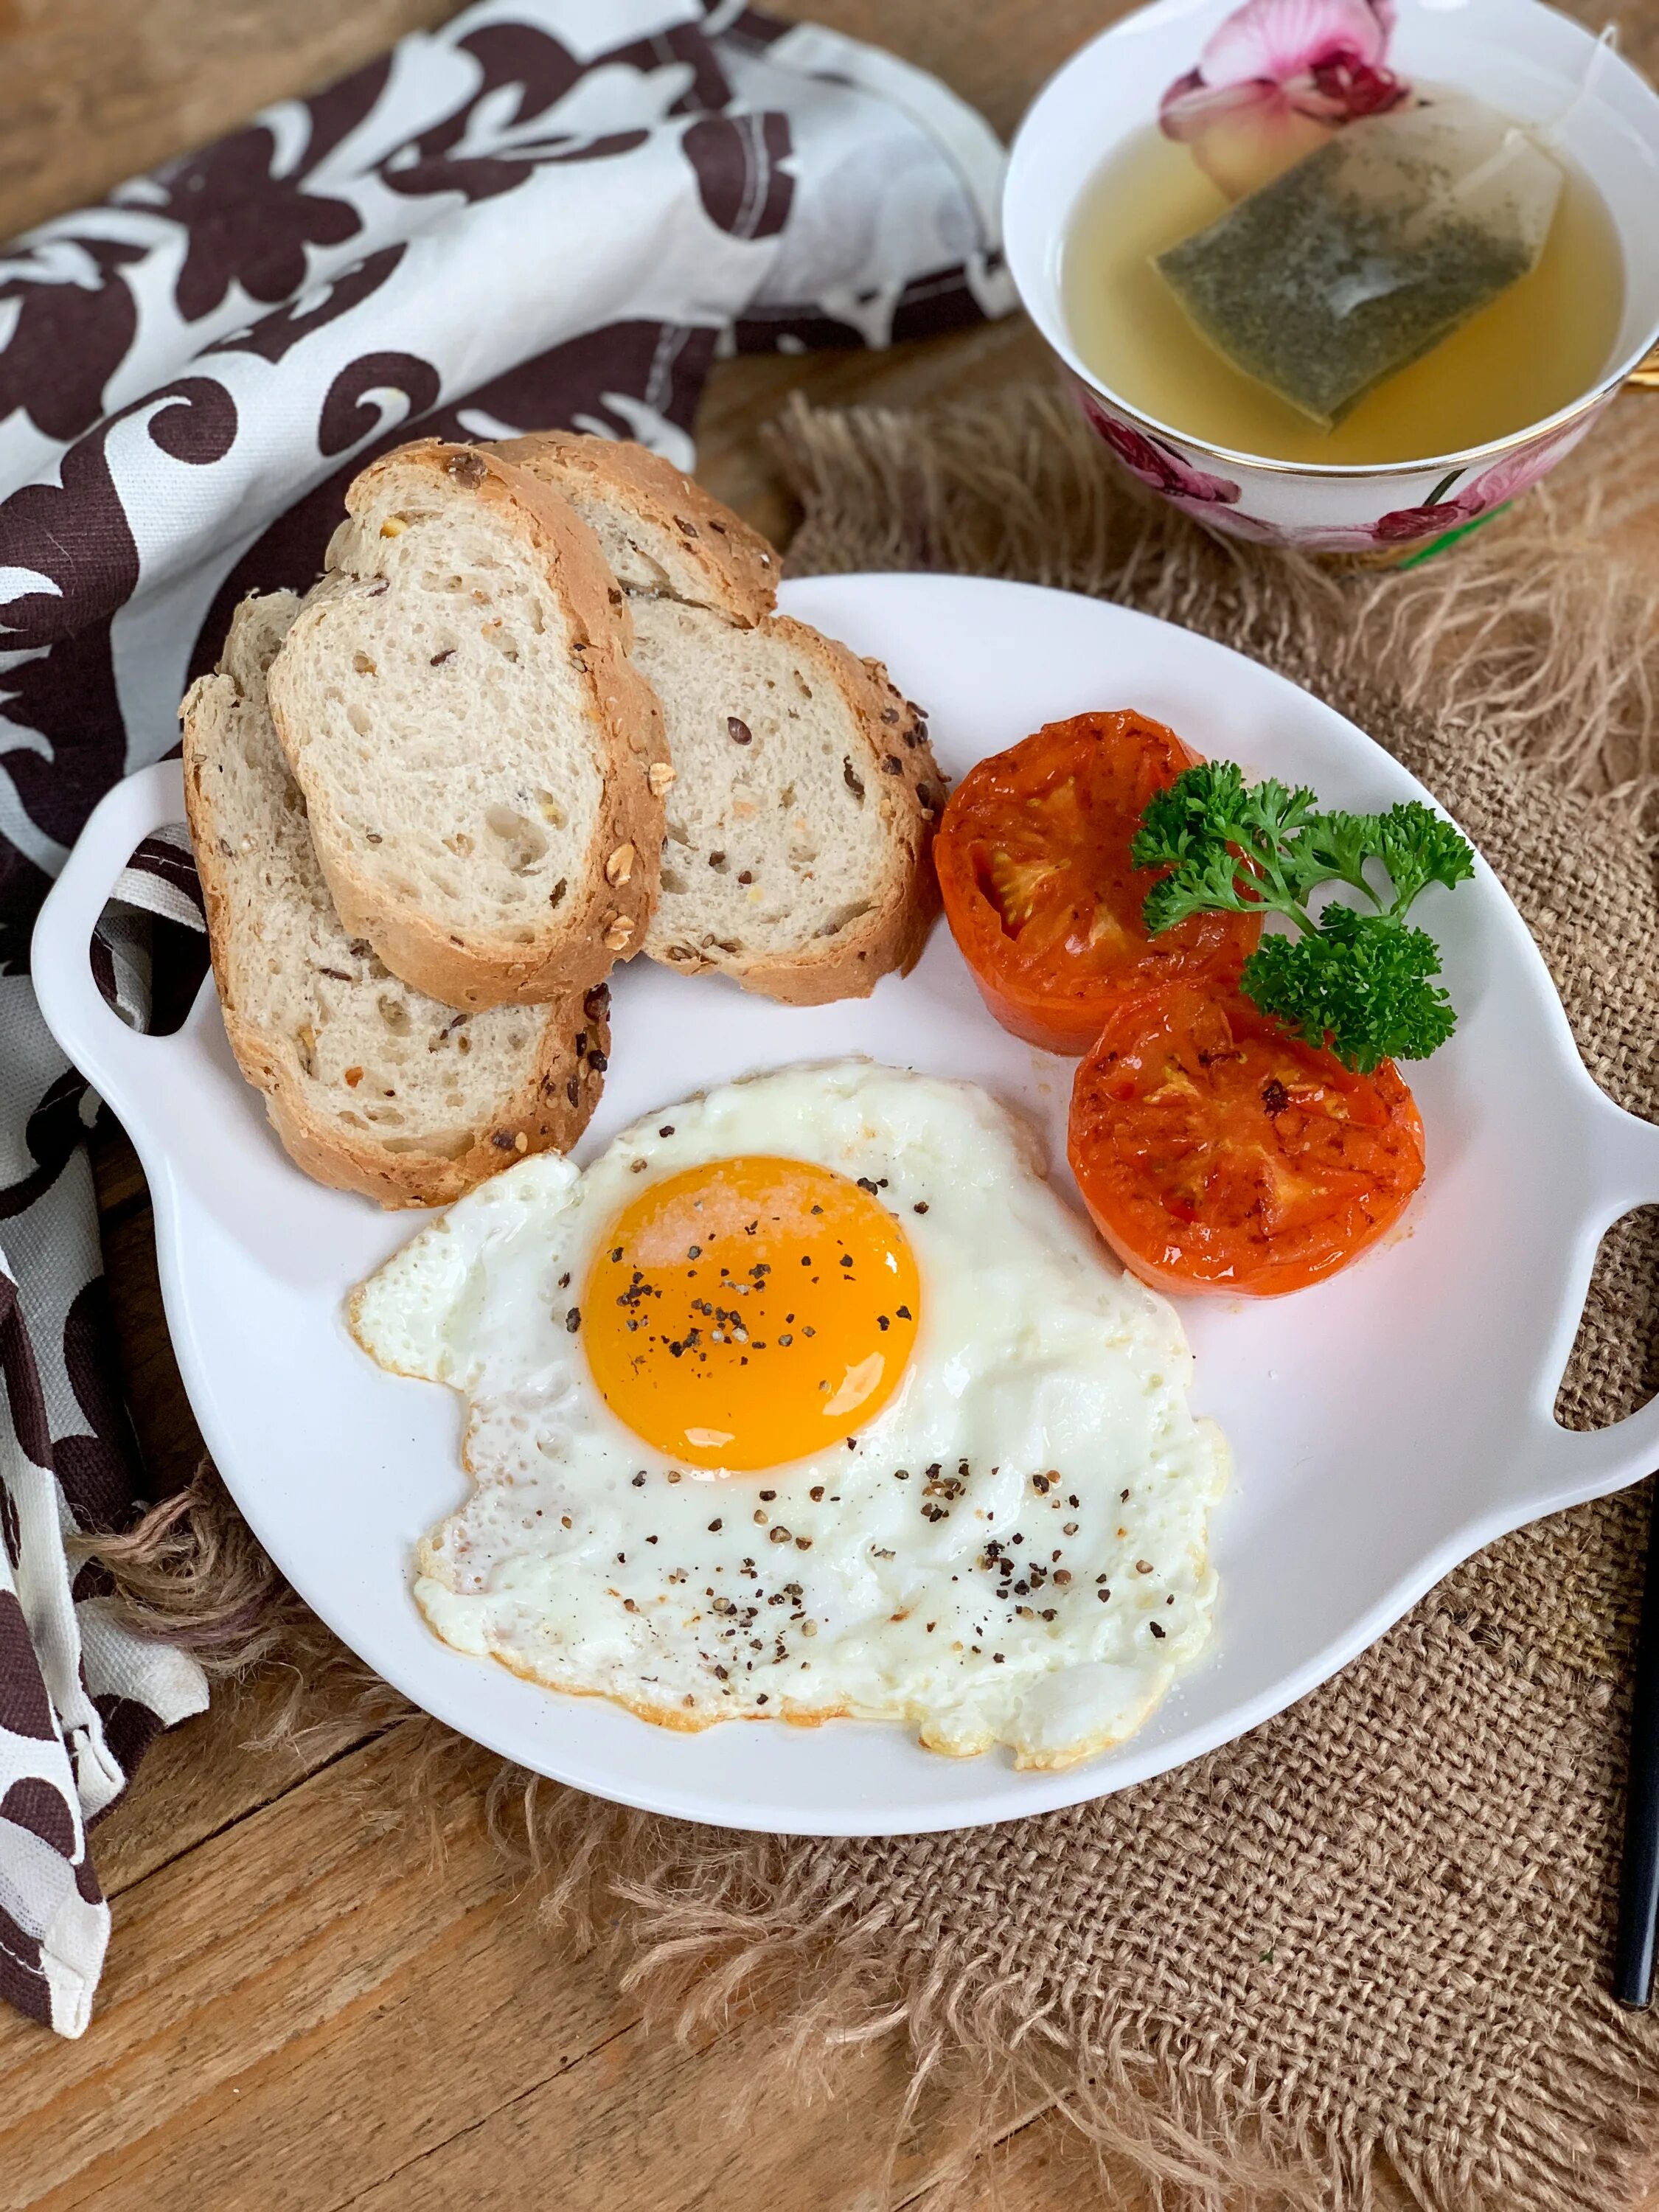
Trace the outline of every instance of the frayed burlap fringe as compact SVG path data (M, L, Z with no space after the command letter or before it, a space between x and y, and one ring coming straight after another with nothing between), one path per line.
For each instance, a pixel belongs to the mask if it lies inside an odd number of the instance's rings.
M1370 1653L1290 1712L1206 1760L1107 1801L988 1832L862 1843L747 1837L621 1811L475 1756L443 1764L441 1729L405 1784L413 1812L441 1789L482 1790L500 1846L539 1881L549 1920L606 1953L623 1984L685 2036L763 2009L772 2061L757 2081L834 2091L838 2057L878 2038L907 2042L909 2090L887 2119L912 2194L921 2144L940 2212L980 2203L986 2147L1041 2112L1094 2153L1099 2180L1073 2201L1117 2202L1112 2179L1133 2170L1142 2201L1193 2212L1361 2212L1405 2202L1437 2212L1618 2212L1649 2176L1659 2025L1620 2013L1607 1996L1628 1658L1640 1581L1645 1507L1631 1492L1517 1534L1458 1571ZM792 414L776 447L805 509L794 568L956 567L1103 592L1218 636L1309 684L1401 754L1479 837L1539 937L1597 1079L1634 1110L1659 1115L1659 898L1655 876L1659 622L1659 405L1620 410L1557 480L1447 557L1407 574L1342 573L1218 542L1122 482L1057 395L1036 389L931 416ZM97 1551L140 1624L198 1650L217 1669L289 1666L296 1692L271 1734L297 1724L304 1685L329 1677L328 1724L344 1743L410 1711L343 1651L286 1591L209 1470L189 1493ZM1648 1395L1659 1328L1659 1232L1638 1217L1608 1241L1560 1403L1569 1423L1597 1425Z
M250 1743L258 1749L289 1745L309 1764L321 1764L364 1735L412 1715L416 1709L349 1652L292 1591L240 1516L211 1463L204 1462L190 1487L152 1508L130 1533L71 1537L71 1558L95 1562L109 1574L127 1623L142 1635L189 1650L213 1680L236 1680L263 1667L276 1676L283 1689ZM326 1722L312 1717L325 1709Z
M1308 671L1316 690L1367 677L1407 709L1427 709L1454 726L1471 720L1573 791L1648 795L1659 769L1659 404L1633 394L1525 504L1462 540L1452 552L1407 571L1343 568L1214 536L1125 478L1064 392L1045 385L937 410L919 438L913 417L881 410L811 412L797 398L769 441L805 507L806 521L789 550L792 573L930 568L1013 578L1106 597L1232 643L1286 674Z

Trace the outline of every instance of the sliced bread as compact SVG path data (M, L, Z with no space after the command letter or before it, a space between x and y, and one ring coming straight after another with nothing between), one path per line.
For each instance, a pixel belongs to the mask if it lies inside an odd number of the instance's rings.
M285 756L307 801L315 850L343 923L404 981L459 1009L553 1000L601 981L617 956L640 945L656 899L667 757L656 700L629 662L629 611L590 531L549 485L477 449L423 440L386 455L355 479L324 576L307 596L269 672L270 706Z
M500 442L484 449L528 471L561 493L592 531L617 580L629 594L659 595L709 608L738 624L750 624L774 611L780 563L776 552L763 538L672 464L639 444L563 432L544 432Z
M884 973L908 969L919 956L939 902L929 846L945 792L920 714L893 688L884 670L800 623L771 614L777 558L743 523L667 464L635 447L551 434L515 440L494 449L562 492L590 523L627 591L634 623L633 661L662 702L672 765L660 899L643 945L650 957L688 973L716 969L749 988L788 1003L810 1004L866 994Z
M751 990L799 1006L866 994L884 974L908 971L920 955L939 902L929 845L944 793L920 719L892 688L883 672L805 624L777 616L739 629L707 611L662 599L636 602L635 660L663 702L677 773L670 793L661 897L644 946L649 956L689 974L715 968Z
M292 593L246 599L236 609L216 673L198 679L183 703L185 799L205 899L214 966L228 1038L244 1075L265 1094L268 1118L295 1163L321 1182L361 1192L391 1207L445 1204L527 1152L568 1149L586 1125L600 1093L608 1043L605 986L570 993L548 1007L501 1006L465 1014L420 994L391 975L362 939L350 937L337 918L311 842L303 799L290 775L266 708L266 671L300 609Z

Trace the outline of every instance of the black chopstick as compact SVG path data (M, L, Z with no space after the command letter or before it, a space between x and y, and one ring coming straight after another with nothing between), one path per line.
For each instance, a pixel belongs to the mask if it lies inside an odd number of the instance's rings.
M1654 1480L1630 1728L1626 1820L1613 1987L1617 2001L1631 2008L1647 2008L1652 1996L1656 1929L1659 1925L1659 1477Z

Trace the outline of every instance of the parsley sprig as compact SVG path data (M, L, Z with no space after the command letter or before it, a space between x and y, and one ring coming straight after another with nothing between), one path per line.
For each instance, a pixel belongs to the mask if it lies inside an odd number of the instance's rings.
M1188 769L1149 802L1131 851L1136 866L1169 869L1146 897L1143 917L1154 935L1200 912L1279 913L1291 921L1297 935L1266 935L1243 967L1241 987L1256 1006L1313 1044L1326 1044L1351 1068L1370 1073L1383 1059L1424 1059L1451 1035L1456 1017L1445 992L1432 981L1442 972L1438 948L1427 933L1405 921L1416 897L1431 883L1451 888L1473 874L1473 850L1450 823L1420 802L1404 803L1381 815L1320 810L1315 793L1269 779L1249 786L1236 763L1212 761ZM1315 917L1309 904L1315 892L1331 884L1345 886L1370 902L1366 909L1332 898ZM1377 864L1389 878L1386 893L1371 878Z

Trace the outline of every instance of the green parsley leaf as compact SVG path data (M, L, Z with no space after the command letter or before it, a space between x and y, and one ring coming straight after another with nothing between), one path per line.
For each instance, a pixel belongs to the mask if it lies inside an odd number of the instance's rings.
M1400 924L1386 915L1364 915L1342 904L1328 907L1317 931L1300 937L1266 936L1244 966L1241 982L1248 997L1312 1045L1326 1044L1346 1066L1370 1073L1385 1059L1425 1059L1451 1035L1456 1018L1446 994L1431 980L1441 972L1438 949L1425 931Z
M1402 804L1381 815L1320 810L1313 791L1270 779L1249 786L1237 763L1211 761L1188 770L1150 800L1130 852L1136 866L1165 871L1147 893L1143 918L1154 935L1200 912L1256 912L1282 914L1299 933L1266 936L1243 969L1241 986L1255 1004L1313 1044L1327 1044L1348 1066L1370 1073L1385 1058L1425 1058L1451 1034L1456 1018L1445 993L1432 981L1442 970L1434 939L1403 919L1418 896L1431 883L1451 888L1473 874L1473 849L1449 822L1419 801ZM1332 883L1344 884L1369 902L1369 912L1333 900L1315 919L1309 904L1314 892ZM1369 870L1386 871L1389 890L1381 893Z
M1381 820L1377 816L1334 811L1315 817L1296 844L1292 864L1297 885L1304 899L1319 884L1334 879L1346 883L1378 903L1364 873L1365 860L1382 856Z
M1474 875L1473 849L1450 823L1419 801L1399 805L1379 820L1379 853L1392 880L1396 896L1391 913L1401 918L1421 891L1432 881L1450 889Z
M1160 879L1147 894L1142 916L1149 933L1156 934L1198 913L1215 911L1244 912L1256 910L1261 902L1253 891L1247 892L1240 878L1237 861L1230 848L1224 847L1195 853Z
M1179 873L1190 870L1188 888L1195 897L1201 884L1210 884L1224 898L1230 910L1243 910L1295 897L1284 870L1299 834L1313 817L1318 802L1311 789L1289 787L1272 778L1247 787L1241 769L1232 762L1210 762L1191 768L1149 801L1130 852L1137 867L1171 867Z
M1243 805L1245 788L1242 771L1232 763L1209 761L1184 772L1173 783L1153 794L1144 811L1140 827L1132 844L1131 857L1136 866L1179 866L1195 842L1212 844L1220 836L1224 844L1227 826L1237 822Z

